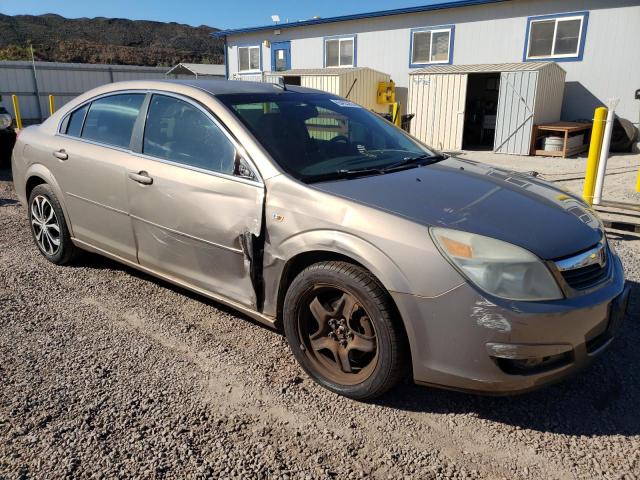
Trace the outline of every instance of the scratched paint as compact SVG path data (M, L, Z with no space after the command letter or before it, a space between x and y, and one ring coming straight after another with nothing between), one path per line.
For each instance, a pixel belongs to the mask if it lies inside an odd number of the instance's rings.
M483 299L476 302L472 308L471 316L479 326L494 330L501 332L507 333L511 331L511 324L500 312L496 311L497 306L491 302L485 299Z

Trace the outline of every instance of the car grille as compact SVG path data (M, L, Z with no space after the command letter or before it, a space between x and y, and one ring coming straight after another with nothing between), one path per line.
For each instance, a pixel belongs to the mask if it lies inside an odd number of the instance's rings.
M569 286L577 290L583 290L595 285L606 279L608 271L607 265L601 266L596 264L589 266L562 272L563 277Z
M570 258L555 262L566 283L572 288L576 290L585 290L598 284L607 279L609 275L608 254L606 244L601 243L588 251Z

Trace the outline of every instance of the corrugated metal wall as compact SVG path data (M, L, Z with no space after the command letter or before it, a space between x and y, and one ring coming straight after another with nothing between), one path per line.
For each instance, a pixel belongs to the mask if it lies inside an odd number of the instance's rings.
M31 62L12 61L10 62L0 62L0 95L2 95L2 104L8 111L13 113L13 107L11 101L11 95L18 95L22 117L26 120L38 120L42 117L46 118L49 114L48 105L48 95L53 94L55 98L56 107L60 107L78 95L100 85L120 81L143 79L163 79L168 68L158 67L82 64L43 62L36 62L37 89L39 94L39 103L36 94L36 83ZM172 76L170 78L194 78L188 75Z
M341 82L339 94L341 96L346 97L350 90L349 99L370 110L382 113L390 111L387 105L377 103L377 88L379 82L389 82L390 75L369 69L360 69L346 73L341 76Z
M320 75L316 73L307 75L301 74L300 78L302 87L320 90L344 97L348 95L350 100L370 110L386 114L390 108L386 105L377 103L377 87L379 82L387 82L391 79L388 74L365 68L339 72L327 68L327 75ZM276 83L281 76L276 72L264 72L253 74L235 74L231 77L235 80L265 82L271 82Z
M416 114L411 124L411 134L433 148L448 151L462 149L462 140L467 84L467 74L439 74L437 75L412 75L409 86L409 106L408 111Z
M537 85L538 71L521 71L517 72L502 72L500 78L499 95L494 142L494 151L498 153L528 155L530 148L531 135L534 122L534 114Z
M561 113L565 86L566 71L552 63L552 66L543 69L539 71L536 101L534 111L536 124L558 121L561 117Z
M303 87L316 89L337 95L340 95L341 89L341 76L337 75L328 75L324 76L316 75L310 76L301 76L301 86Z

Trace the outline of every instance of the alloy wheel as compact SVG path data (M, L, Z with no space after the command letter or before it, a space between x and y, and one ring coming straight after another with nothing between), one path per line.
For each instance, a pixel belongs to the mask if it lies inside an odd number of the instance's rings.
M35 240L42 252L49 256L55 255L60 248L61 239L60 235L61 231L57 216L50 201L43 195L38 195L33 198L30 211L31 215L31 225Z
M365 381L375 369L378 356L376 333L370 316L356 296L337 286L323 285L316 285L305 296L300 304L297 321L302 349L319 374L332 381L345 385L353 385Z

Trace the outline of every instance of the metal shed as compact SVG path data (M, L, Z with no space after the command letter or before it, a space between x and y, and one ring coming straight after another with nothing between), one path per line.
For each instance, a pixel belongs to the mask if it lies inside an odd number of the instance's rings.
M173 75L191 75L196 77L194 78L207 77L215 77L226 78L225 64L203 64L183 63L179 63L166 72L166 76Z
M390 75L365 67L297 69L275 72L265 72L261 74L247 75L235 75L235 79L241 80L277 82L279 78L283 79L285 84L297 85L324 91L348 98L354 102L370 110L382 113L388 112L388 104L377 104L377 91L379 82L390 82Z
M430 66L410 73L408 111L415 114L411 127L411 133L427 144L442 150L461 150L470 142L477 141L475 132L479 131L480 144L484 143L498 153L529 155L533 124L560 120L566 72L554 62L526 62L520 63ZM485 132L493 136L493 142L484 136Z

